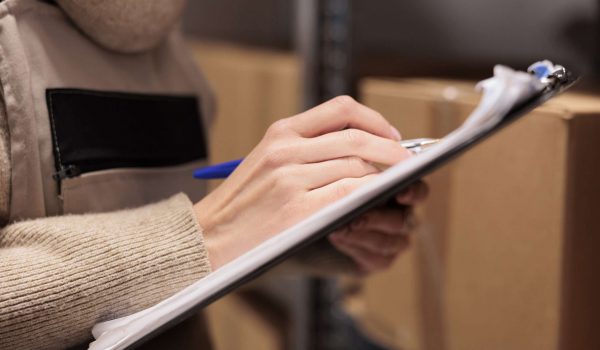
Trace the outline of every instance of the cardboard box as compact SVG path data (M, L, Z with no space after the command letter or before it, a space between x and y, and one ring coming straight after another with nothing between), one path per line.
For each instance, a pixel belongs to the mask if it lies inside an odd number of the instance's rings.
M269 125L279 119L291 116L299 112L301 95L300 65L295 55L291 53L240 46L231 44L208 42L191 42L192 52L214 91L217 105L217 114L210 133L210 154L213 162L222 162L242 157L251 151L261 139Z
M388 271L366 279L359 294L348 301L349 308L358 316L364 329L393 348L439 350L503 350L600 349L600 278L600 204L600 97L566 94L552 101L495 135L428 178L431 189L430 200L418 211L420 226L414 236L412 249ZM360 87L363 102L380 112L399 128L404 138L439 137L458 126L477 104L479 98L471 83L428 80L401 80L367 79Z

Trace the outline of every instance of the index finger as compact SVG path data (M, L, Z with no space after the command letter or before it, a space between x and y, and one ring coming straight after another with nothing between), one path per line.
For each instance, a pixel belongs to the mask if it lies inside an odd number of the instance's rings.
M397 130L379 113L359 103L349 96L339 96L292 118L288 122L289 127L304 137L313 137L336 131L342 130L346 128L352 128L359 129L383 137L399 141L401 138Z

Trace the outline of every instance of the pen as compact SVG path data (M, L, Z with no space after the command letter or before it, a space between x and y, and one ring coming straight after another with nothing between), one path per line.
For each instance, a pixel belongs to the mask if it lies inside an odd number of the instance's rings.
M219 179L228 177L244 159L240 159L196 169L193 174L194 178L201 179ZM423 138L413 139L400 141L400 144L405 148L416 154L420 153L430 146L439 142L439 139Z

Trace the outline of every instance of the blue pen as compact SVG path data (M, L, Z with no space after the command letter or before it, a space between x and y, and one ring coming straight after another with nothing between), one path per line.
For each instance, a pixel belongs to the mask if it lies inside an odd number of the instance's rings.
M214 179L225 178L229 176L237 167L243 160L243 159L234 160L214 165L201 168L195 170L193 174L194 178L201 179Z
M194 171L193 176L198 179L219 179L228 177L244 159L240 159L201 168ZM417 139L412 139L399 142L402 146L416 154L421 152L428 147L438 142L438 139L422 138Z

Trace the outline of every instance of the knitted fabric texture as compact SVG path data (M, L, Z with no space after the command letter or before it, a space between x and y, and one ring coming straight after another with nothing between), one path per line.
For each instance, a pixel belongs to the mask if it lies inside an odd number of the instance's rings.
M130 0L126 1L116 0L57 0L57 2L79 28L97 43L104 47L118 52L129 53L135 53L149 50L159 45L176 24L185 6L186 0Z
M68 347L90 339L90 328L97 322L130 314L148 307L173 294L209 273L210 265L200 229L192 212L192 205L185 195L179 194L165 201L139 208L108 213L52 217L11 224L0 231L0 349L55 349Z

